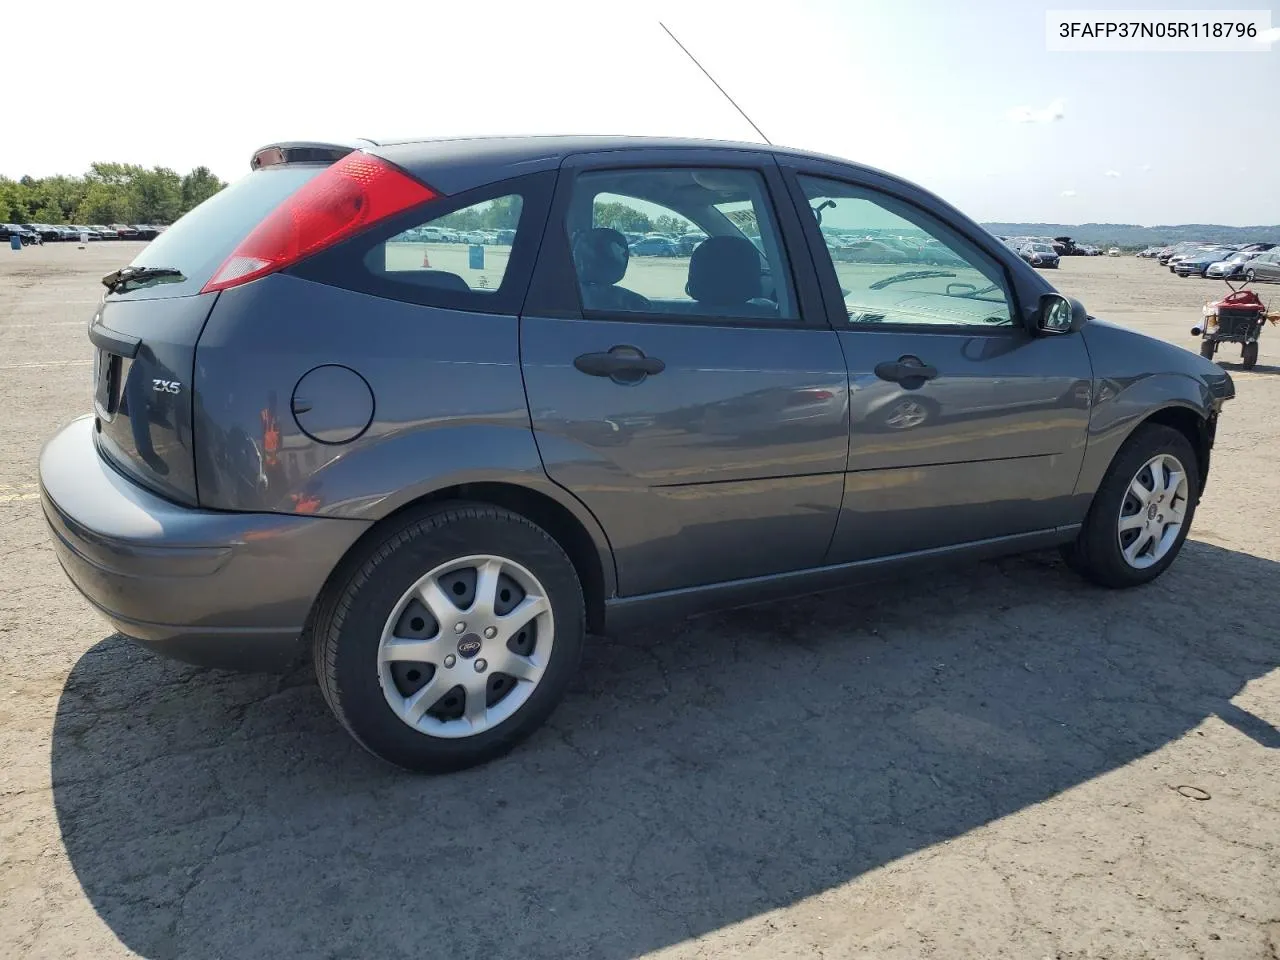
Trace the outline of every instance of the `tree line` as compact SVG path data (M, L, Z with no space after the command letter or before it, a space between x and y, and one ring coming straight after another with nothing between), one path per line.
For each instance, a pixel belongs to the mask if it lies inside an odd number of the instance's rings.
M169 224L227 185L203 165L183 175L167 167L146 168L133 164L100 162L91 164L90 170L81 176L58 175L41 178L26 176L16 180L0 176L0 221L21 223L84 224L138 223L164 225Z
M521 198L517 194L494 199L486 203L470 206L440 218L432 224L455 230L467 232L484 229L516 229L522 208Z

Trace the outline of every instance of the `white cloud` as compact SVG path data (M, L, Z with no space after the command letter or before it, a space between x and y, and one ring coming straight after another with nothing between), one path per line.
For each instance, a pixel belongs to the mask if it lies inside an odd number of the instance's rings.
M1061 197L1069 198L1077 196L1077 191L1073 189L1066 189L1061 192Z
M1049 123L1063 119L1065 115L1065 102L1061 97L1052 101L1046 108L1035 108L1027 106L1017 106L1008 111L1007 116L1010 121L1018 123Z
M1113 169L1105 171L1105 176L1111 178L1119 178L1123 175L1118 171Z

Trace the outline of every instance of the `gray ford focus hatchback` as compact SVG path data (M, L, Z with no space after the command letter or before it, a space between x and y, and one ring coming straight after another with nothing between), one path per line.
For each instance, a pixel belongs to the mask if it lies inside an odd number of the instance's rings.
M87 330L95 353L93 411L50 439L39 460L43 507L60 560L72 582L118 631L164 654L196 663L246 669L283 666L309 650L331 709L361 745L392 763L422 772L456 769L500 755L544 722L569 685L588 633L904 573L941 562L1059 546L1073 568L1104 587L1136 586L1157 577L1179 553L1207 477L1219 409L1235 392L1228 374L1200 356L1089 317L994 237L934 195L890 175L827 157L760 145L650 139L553 137L266 146L252 157L251 172L161 233L126 267L112 273Z

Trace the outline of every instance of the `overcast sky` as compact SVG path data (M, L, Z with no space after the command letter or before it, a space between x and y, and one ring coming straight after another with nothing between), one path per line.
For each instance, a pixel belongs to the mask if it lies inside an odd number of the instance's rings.
M755 139L754 132L657 26L665 21L774 142L832 153L895 172L933 189L978 219L1010 221L1263 224L1280 222L1280 41L1258 53L1047 53L1043 14L1070 4L993 0L972 4L926 0L790 0L782 2L637 2L376 0L291 2L110 0L10 1L3 16L10 63L25 62L24 47L31 43L30 69L7 79L0 119L0 174L82 173L93 159L188 168L203 163L228 180L245 174L252 149L273 140L521 133L627 133ZM1159 6L1198 9L1267 5L1164 1ZM1078 5L1106 9L1105 0Z

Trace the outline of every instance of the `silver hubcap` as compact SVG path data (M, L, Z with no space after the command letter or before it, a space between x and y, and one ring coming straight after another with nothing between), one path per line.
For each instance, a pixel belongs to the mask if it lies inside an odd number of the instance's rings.
M1118 536L1122 554L1129 565L1137 569L1149 567L1162 559L1176 542L1184 520L1188 495L1188 483L1186 470L1177 458L1168 454L1158 454L1145 464L1132 479L1122 503L1118 523Z
M413 729L436 738L469 737L502 723L527 702L544 674L554 644L554 620L546 591L530 571L513 561L487 554L455 559L432 570L404 593L385 624L379 646L377 667L383 695L394 712Z
M919 425L927 419L928 413L921 404L915 401L903 401L895 408L893 414L885 421L889 426L898 429L908 429Z

